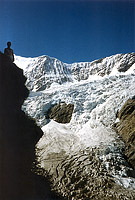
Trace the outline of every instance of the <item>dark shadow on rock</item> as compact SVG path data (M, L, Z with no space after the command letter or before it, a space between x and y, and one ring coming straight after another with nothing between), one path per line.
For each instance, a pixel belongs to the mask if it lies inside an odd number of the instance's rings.
M3 200L56 200L54 199L60 200L61 198L51 192L50 185L49 181L43 177L35 174L31 171L32 165L35 159L35 146L43 134L42 130L37 126L34 120L25 115L25 113L20 109L24 101L28 96L29 92L25 85L26 79L23 74L23 70L19 69L15 64L10 61L11 60L0 52L0 199Z
M115 123L115 128L118 134L120 135L126 146L126 148L124 152L126 157L127 157L128 161L135 170L135 99L133 96L132 99L128 99L125 103L120 110L117 115L120 121L116 124Z

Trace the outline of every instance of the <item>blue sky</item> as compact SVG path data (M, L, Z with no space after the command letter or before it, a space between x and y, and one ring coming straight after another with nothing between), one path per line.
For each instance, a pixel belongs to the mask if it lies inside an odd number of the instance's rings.
M84 61L90 61L119 53L127 53L135 51L135 1L133 0L93 0L49 0L51 1L43 0L4 0L0 0L0 51L3 51L6 46L7 41L11 41L15 54L26 57L34 57L44 55L48 55L57 58L63 62L70 63Z

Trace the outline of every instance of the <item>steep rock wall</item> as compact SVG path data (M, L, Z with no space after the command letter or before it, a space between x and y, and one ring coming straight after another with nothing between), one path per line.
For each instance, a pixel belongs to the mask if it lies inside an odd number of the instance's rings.
M11 60L0 52L0 199L5 200L26 200L53 199L54 194L52 194L50 188L49 184L47 180L31 172L33 162L35 161L35 146L38 141L42 136L43 134L40 128L36 124L34 120L27 116L25 114L21 109L22 104L27 97L29 93L28 89L25 87L25 83L26 79L23 74L23 70L18 68L15 64L10 61Z
M128 160L133 167L135 168L135 100L134 98L132 99L127 100L118 113L118 117L120 121L120 122L116 124L116 128L118 133L122 138L126 145L125 154L127 156Z

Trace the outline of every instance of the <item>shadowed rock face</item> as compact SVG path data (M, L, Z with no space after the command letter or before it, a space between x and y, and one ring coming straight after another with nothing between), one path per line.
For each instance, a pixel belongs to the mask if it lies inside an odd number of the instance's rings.
M35 145L42 136L43 134L40 128L36 125L34 120L26 116L24 112L21 110L21 106L27 97L29 93L28 89L25 87L25 83L26 79L23 75L23 71L20 69L13 63L4 55L0 52L0 200L25 200L56 199L56 195L54 199L54 194L51 193L48 181L44 177L38 176L31 172L32 164L35 159Z
M0 54L0 107L1 112L6 112L4 111L13 112L13 110L17 110L20 109L24 101L27 97L29 93L28 89L26 88L24 84L25 84L26 78L27 77L23 76L23 70L19 69L14 63L12 63L10 59L2 54Z
M61 123L69 123L72 117L73 109L74 109L74 105L72 104L68 104L68 105L65 103L61 104L58 104L54 106L50 109L49 109L48 113L48 117L51 119L54 119L56 122Z
M128 160L135 169L135 99L129 99L122 107L118 114L118 119L119 117L120 121L116 126L118 133L122 138L126 145L125 154L127 156Z

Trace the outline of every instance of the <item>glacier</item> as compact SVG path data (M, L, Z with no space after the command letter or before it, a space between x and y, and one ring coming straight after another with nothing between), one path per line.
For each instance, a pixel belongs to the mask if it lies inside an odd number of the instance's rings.
M98 60L90 62L84 62L69 64L64 63L55 58L52 58L48 56L42 56L34 58L24 58L19 56L15 56L15 62L18 67L22 68L27 79L26 85L30 91L30 95L25 101L22 109L36 120L37 124L42 128L44 134L36 146L39 150L40 166L48 170L51 175L54 174L54 169L59 162L67 156L75 155L77 152L82 151L88 148L100 148L100 152L106 152L106 149L109 149L107 154L97 155L104 163L106 169L112 173L116 182L126 188L135 189L135 177L129 177L126 170L131 171L133 170L122 163L124 163L122 155L122 149L124 148L124 144L116 133L112 125L118 120L116 114L119 109L120 109L127 99L132 98L135 94L135 53L130 53L126 54L118 54ZM58 123L53 120L49 120L46 116L47 111L51 106L62 102L70 103L74 104L74 111L70 123L64 124ZM114 166L120 164L120 169L118 170L110 166L109 160L114 162ZM53 155L57 155L57 162L54 162L54 158Z

